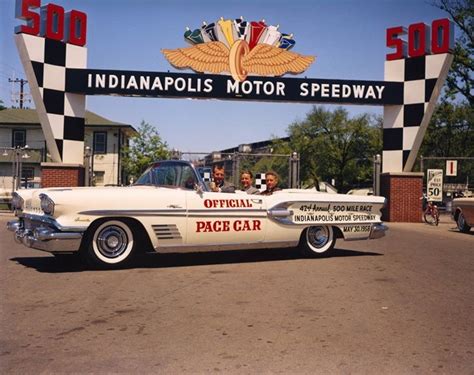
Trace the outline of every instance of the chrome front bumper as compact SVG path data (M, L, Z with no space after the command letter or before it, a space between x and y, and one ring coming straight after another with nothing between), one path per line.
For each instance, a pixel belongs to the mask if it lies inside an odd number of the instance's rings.
M379 223L381 224L373 224L371 232L369 238L372 239L377 239L385 236L385 231L389 229L388 228L386 225Z
M21 219L7 222L7 230L14 232L15 241L31 248L49 252L75 252L79 250L83 234L83 231L63 231L54 225L54 220L50 220L46 226L44 221L36 221L28 219Z

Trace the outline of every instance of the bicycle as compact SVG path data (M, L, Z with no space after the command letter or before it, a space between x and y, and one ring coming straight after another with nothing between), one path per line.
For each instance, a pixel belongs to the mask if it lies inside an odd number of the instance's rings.
M426 207L424 207L423 211L423 218L426 223L432 225L438 226L439 222L439 217L440 215L438 207L433 202L428 200L426 195L424 193L423 196L419 199L423 199L423 207L426 203Z

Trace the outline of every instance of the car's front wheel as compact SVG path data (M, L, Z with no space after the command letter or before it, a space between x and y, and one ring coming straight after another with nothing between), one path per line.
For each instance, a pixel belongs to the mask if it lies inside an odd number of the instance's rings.
M461 211L458 215L456 222L457 224L458 229L462 232L467 233L471 228L466 222L464 216L462 212Z
M316 257L326 256L330 255L333 250L336 240L332 226L320 225L318 226L313 226L306 228L303 232L301 236L299 247L305 256Z
M121 220L107 220L92 226L86 238L84 254L88 263L93 266L101 268L114 268L122 266L129 262L133 254L136 243L133 230L129 224Z

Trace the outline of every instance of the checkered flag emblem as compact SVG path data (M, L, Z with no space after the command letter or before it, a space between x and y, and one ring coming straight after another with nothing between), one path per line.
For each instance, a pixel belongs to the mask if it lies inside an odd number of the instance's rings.
M262 192L266 190L266 182L265 173L256 173L255 178L255 187Z
M447 75L453 58L451 54L440 54L389 61L385 61L385 81L403 82L403 105L384 105L383 152L383 172L411 172L425 133L435 107L438 97Z
M27 34L22 33L15 35L17 47L30 85L31 92L47 142L48 150L54 162L59 162L83 165L85 112L85 95L66 92L66 69L71 68L85 69L87 64L87 48Z
M206 182L210 182L212 180L211 177L211 172L204 172L202 178L203 176L203 180Z

